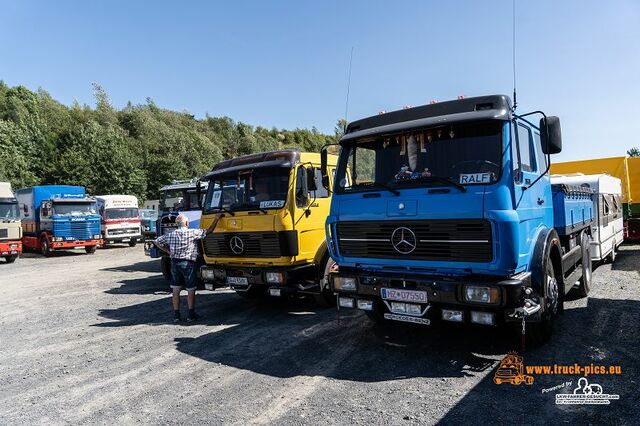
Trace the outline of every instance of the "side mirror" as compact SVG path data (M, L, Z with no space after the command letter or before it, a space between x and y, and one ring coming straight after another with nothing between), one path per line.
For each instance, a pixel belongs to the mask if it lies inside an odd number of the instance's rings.
M304 207L307 205L309 197L309 192L307 184L308 183L307 170L303 167L298 167L298 174L304 174L304 176L298 175L297 179L300 186L296 186L296 195L295 193L297 207Z
M325 189L329 190L329 183L328 160L328 146L324 145L322 148L320 153L321 155L321 170L322 184Z
M543 153L548 154L556 154L562 152L562 140L560 122L559 118L556 116L549 116L545 119L544 117L540 121L540 128L542 147Z
M201 194L202 190L201 182L199 179L196 184L196 193L198 205L199 208L202 209L202 198Z
M308 167L306 170L307 189L309 192L316 191L318 188L316 180L316 169L313 167Z

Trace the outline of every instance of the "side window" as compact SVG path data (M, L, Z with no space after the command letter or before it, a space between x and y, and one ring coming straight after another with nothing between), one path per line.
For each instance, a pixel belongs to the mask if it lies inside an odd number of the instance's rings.
M311 195L312 200L315 196L316 199L324 198L328 198L329 197L329 193L327 189L325 189L322 185L322 172L319 168L315 168L315 177L316 185L318 188L317 190L312 192Z
M536 163L538 167L537 171L541 173L545 171L547 167L547 159L545 155L542 150L540 135L538 132L534 131L533 134L533 138L535 147L536 157Z
M611 210L609 201L607 195L601 195L602 207L602 213L604 216L608 216L610 214Z
M531 142L530 130L524 125L518 124L517 128L518 134L518 147L520 159L520 166L522 171L530 172L534 170L534 165Z

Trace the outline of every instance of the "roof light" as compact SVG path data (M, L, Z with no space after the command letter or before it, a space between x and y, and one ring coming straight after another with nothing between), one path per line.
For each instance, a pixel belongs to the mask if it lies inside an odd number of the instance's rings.
M382 110L383 111L379 111L378 114L378 115L382 115L386 113L386 111Z
M437 102L439 101L434 99L430 101L429 104L434 104L439 103Z
M464 95L460 95L456 98L459 100L461 100L465 99L465 96Z

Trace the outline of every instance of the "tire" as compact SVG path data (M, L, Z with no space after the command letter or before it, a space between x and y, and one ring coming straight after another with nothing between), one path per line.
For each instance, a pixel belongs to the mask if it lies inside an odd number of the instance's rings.
M10 264L11 263L15 262L18 256L17 255L13 255L11 256L7 256L5 257L6 263Z
M560 310L561 301L559 289L561 284L556 278L551 257L548 253L543 268L544 273L543 282L544 285L542 301L544 304L544 310L541 316L541 322L527 323L527 336L535 345L549 341L553 333L553 328L556 316Z
M590 252L589 248L590 244L590 237L586 233L582 233L581 235L582 261L582 277L580 278L578 287L576 291L579 297L583 298L588 297L591 285L592 279L592 264L590 256Z
M607 259L609 263L613 264L615 261L617 256L616 251L616 242L614 239L611 252L608 256Z
M315 302L322 307L328 307L336 305L336 298L329 287L328 278L330 271L334 268L336 264L330 256L326 254L322 264L321 275L320 273L318 277L319 289L319 294L314 295Z
M93 245L95 246L85 246L85 252L88 254L94 254L96 252L97 246L98 245Z
M133 239L131 240L130 240L128 244L129 244L130 247L135 247L137 243L137 240Z
M46 257L47 257L51 256L52 252L47 238L45 237L47 236L42 236L40 240L40 250L42 255Z
M166 281L170 283L171 281L172 276L171 271L171 261L169 257L167 256L162 256L161 259L161 270L164 277Z

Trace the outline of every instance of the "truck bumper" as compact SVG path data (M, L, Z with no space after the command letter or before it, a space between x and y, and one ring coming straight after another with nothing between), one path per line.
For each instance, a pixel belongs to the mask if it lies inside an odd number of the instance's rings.
M18 241L14 241L0 242L0 257L17 256L22 255L22 243L19 239Z
M103 237L103 242L110 243L122 243L131 241L135 241L139 242L142 241L142 236L139 234L135 235L131 235L115 236Z
M50 248L53 250L66 250L71 249L88 247L100 245L103 243L102 240L89 240L85 241L74 241L56 242L50 241Z
M443 321L489 325L497 325L505 322L522 320L522 310L531 285L531 273L518 274L512 277L497 278L487 277L463 277L459 278L417 275L399 275L358 271L342 270L331 274L329 279L332 290L338 295L338 308L353 308L371 312L386 319L427 325ZM355 278L355 289L351 290L342 289L342 278ZM490 302L472 301L468 299L467 288L477 299L487 294ZM525 315L528 321L535 319L534 311Z
M314 264L301 265L284 267L238 267L222 265L202 265L201 270L201 275L207 289L223 286L228 286L235 291L247 291L256 286L261 286L268 290L270 295L277 296L296 293L305 294L319 294L319 285L316 279L317 269Z

